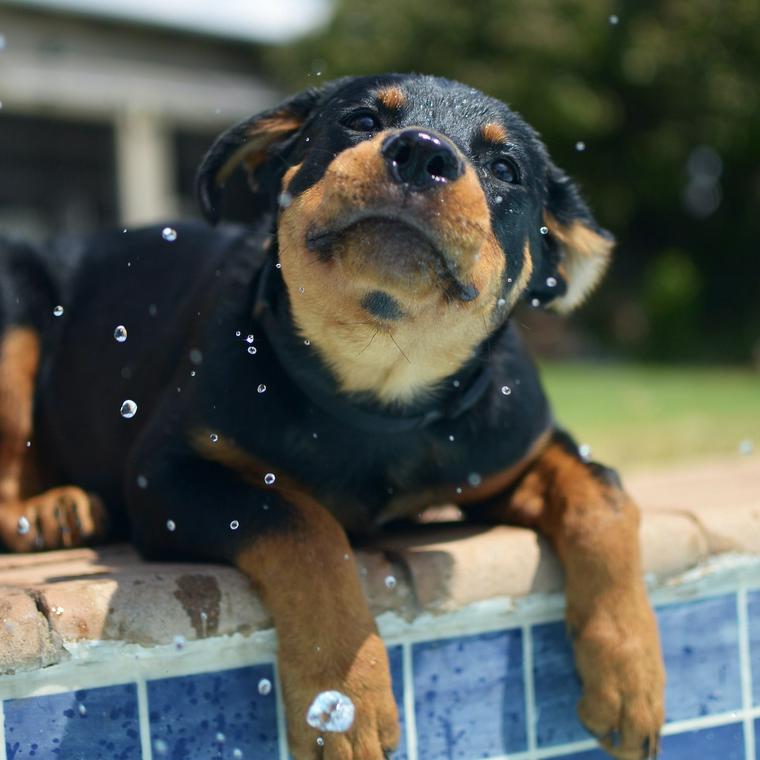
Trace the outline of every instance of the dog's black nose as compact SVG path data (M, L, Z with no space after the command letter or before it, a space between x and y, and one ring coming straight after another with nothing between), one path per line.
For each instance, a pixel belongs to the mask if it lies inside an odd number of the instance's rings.
M425 190L444 182L456 180L463 172L463 166L454 149L447 141L423 130L409 129L387 138L382 147L382 153L388 165L391 177L397 182L406 184L416 190Z

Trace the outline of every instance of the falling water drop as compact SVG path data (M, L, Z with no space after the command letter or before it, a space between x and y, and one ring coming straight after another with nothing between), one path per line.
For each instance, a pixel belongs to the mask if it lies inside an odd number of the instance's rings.
M120 408L120 413L122 417L126 419L130 419L135 416L137 409L137 404L133 400L127 399L122 404Z
M118 343L122 343L126 342L127 338L127 328L123 325L118 325L114 331L114 338Z
M177 234L176 230L170 227L165 227L162 231L162 236L165 241L170 242L174 242L177 238Z

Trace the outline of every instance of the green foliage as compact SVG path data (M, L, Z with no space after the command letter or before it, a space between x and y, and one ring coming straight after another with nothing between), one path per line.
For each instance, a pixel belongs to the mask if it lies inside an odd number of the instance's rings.
M678 327L681 338L669 348L677 356L697 350L703 356L747 360L760 335L760 278L757 271L757 247L760 234L760 89L756 83L760 64L760 4L753 0L617 0L437 0L337 0L335 17L326 29L294 46L266 50L263 58L282 87L294 89L340 75L387 71L421 71L460 79L510 103L539 129L557 162L579 180L601 223L613 230L620 243L616 263L602 293L577 318L594 327L615 349L661 356L655 333L661 313L645 312L641 330L628 330L625 321L633 303L638 310L661 309L666 288L652 300L652 278L669 272L655 264L675 248L693 265L693 292L676 296L689 299L689 322ZM709 166L711 177L693 160L698 146L708 146L720 159ZM581 153L574 148L579 140L587 146Z

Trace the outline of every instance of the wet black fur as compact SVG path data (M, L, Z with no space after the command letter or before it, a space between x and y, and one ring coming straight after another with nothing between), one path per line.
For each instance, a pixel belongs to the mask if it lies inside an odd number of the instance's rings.
M560 254L554 242L539 233L546 205L558 219L592 218L574 188L551 163L535 131L505 105L463 85L429 77L394 75L384 77L347 79L298 95L279 107L300 114L306 122L300 131L273 147L253 178L258 209L248 227L178 224L176 242L164 241L159 227L104 234L85 242L60 244L44 252L52 270L59 272L58 294L44 285L34 290L38 326L52 345L46 352L38 386L33 444L51 486L70 482L103 496L119 529L127 513L133 541L150 557L231 560L239 549L272 531L288 529L296 509L278 494L278 483L254 485L196 453L192 436L213 434L260 460L283 481L286 476L311 493L354 535L370 532L391 498L443 486L466 489L521 460L538 437L551 426L550 412L535 369L512 325L495 331L460 372L442 382L436 395L419 406L384 411L390 414L416 414L449 401L464 390L482 362L491 364L490 388L466 415L401 434L367 433L342 422L315 405L284 370L254 310L258 272L277 255L275 221L281 174L292 164L303 163L289 190L297 195L322 177L333 155L365 138L339 126L346 115L358 107L377 108L372 92L384 84L399 84L408 103L400 112L377 111L385 126L419 125L446 135L475 166L490 204L493 230L506 249L519 250L529 241L536 273L525 297L546 300L565 291L563 282L548 296L540 284L556 267ZM291 327L284 287L274 267L271 274L283 346L310 382L336 394L333 378ZM242 130L233 128L213 146L199 173L200 200L209 217L223 214L223 190L214 184L215 171L244 139ZM482 142L477 129L489 120L504 124L510 137L509 152L520 168L521 185L505 187L487 172L500 149ZM118 412L125 398L138 402L137 414L127 421ZM507 296L520 266L509 263L502 291ZM127 325L128 340L117 344L112 333L118 324ZM3 300L13 299L13 281L4 274ZM357 407L379 411L370 398L355 397ZM55 319L51 310L60 301L65 315ZM254 335L255 355L248 353L247 335ZM167 519L177 524L174 532L166 530Z

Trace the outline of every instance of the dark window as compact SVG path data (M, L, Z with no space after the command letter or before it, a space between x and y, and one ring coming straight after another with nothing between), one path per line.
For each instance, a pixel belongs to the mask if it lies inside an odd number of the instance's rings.
M54 235L80 233L115 225L118 219L114 142L114 131L111 125L95 122L9 114L0 112L0 225L0 231L38 240Z

